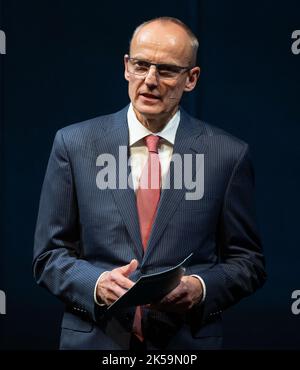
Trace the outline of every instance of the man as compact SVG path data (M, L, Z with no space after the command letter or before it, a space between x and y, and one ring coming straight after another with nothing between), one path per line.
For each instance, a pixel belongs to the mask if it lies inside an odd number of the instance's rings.
M194 90L201 70L196 65L198 41L186 25L174 18L164 17L145 22L135 30L130 45L130 53L124 57L125 71L131 104L119 112L63 128L56 135L43 186L35 237L34 272L37 282L65 302L66 308L62 324L61 349L221 349L222 336L221 323L222 311L258 289L265 281L264 262L254 216L253 175L247 144L214 127L192 118L179 107L182 94ZM109 314L107 308L127 291L141 275L160 271L175 266L192 252L193 256L179 285L159 301L143 306L124 308ZM105 159L116 158L113 174L107 172L107 178L120 180L125 166L120 162L121 148L126 148L126 158L130 156L130 186L104 186ZM197 188L203 183L203 191L191 195L190 182ZM191 177L181 188L177 185L188 178L189 170ZM180 163L173 160L176 156L183 159Z

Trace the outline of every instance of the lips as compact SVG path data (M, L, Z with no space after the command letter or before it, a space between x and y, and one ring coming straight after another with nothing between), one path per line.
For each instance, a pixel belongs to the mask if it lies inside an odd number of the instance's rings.
M142 93L139 95L141 95L146 98L149 99L154 99L159 100L160 98L159 96L149 93Z

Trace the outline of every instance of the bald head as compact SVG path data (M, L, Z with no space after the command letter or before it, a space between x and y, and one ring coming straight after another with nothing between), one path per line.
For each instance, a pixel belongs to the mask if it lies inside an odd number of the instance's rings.
M196 60L196 53L198 44L197 39L192 37L186 26L179 21L167 18L159 18L145 23L138 27L134 33L130 45L130 55L124 55L124 76L128 83L128 89L129 95L133 108L138 119L142 124L153 132L158 132L165 126L178 109L183 93L192 91L195 87L200 73L200 68L195 66Z
M136 44L140 44L146 41L150 41L150 37L154 43L157 43L167 41L172 46L181 49L177 51L182 52L188 66L192 67L196 65L197 53L199 44L196 37L188 26L187 26L177 18L169 17L159 17L161 18L156 18L143 23L136 28L130 41L130 54L132 53L132 49Z

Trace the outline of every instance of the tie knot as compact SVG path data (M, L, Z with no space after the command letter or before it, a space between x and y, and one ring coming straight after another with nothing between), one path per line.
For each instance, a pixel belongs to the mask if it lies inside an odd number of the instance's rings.
M149 152L159 153L158 152L158 148L160 137L155 135L149 135L144 138L144 140L145 142Z

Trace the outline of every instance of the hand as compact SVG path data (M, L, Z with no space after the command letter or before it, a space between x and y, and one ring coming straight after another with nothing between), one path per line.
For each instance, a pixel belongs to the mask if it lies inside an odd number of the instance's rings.
M124 266L117 268L113 269L112 271L108 271L103 274L97 284L96 293L98 302L103 302L108 305L112 304L115 301L125 293L129 289L134 285L134 282L127 278L131 273L135 271L138 265L138 261L134 258L130 263Z
M201 283L199 279L193 276L183 276L179 285L167 295L158 302L148 307L162 311L166 311L179 313L183 313L191 309L193 306L201 301L203 294L203 288Z

